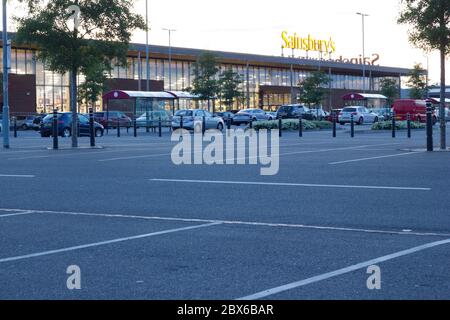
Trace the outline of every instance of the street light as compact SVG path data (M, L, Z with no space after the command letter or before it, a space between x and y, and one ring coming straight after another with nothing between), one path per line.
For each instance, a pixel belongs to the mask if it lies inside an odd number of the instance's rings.
M146 0L146 90L147 92L150 91L150 72L149 53L149 31L148 12L148 0Z
M172 32L176 32L178 30L166 28L162 28L162 30L167 31L168 31L169 37L169 91L173 90L172 89L172 57L171 40L171 34Z
M10 56L8 53L11 51L9 50L10 42L8 41L7 28L7 1L3 0L3 35L3 75L3 120L2 124L3 130L3 146L6 150L10 148L9 139L9 112L8 79L8 75L10 63Z
M366 74L365 55L365 17L369 16L370 15L358 12L355 14L360 15L361 15L362 19L362 38L363 52L362 63L363 81L363 93L367 92L366 91L366 83L365 78Z

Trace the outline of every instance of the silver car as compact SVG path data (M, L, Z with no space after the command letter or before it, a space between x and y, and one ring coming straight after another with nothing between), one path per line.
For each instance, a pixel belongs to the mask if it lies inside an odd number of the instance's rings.
M147 113L142 114L139 118L136 119L136 125L138 128L141 127L155 127L159 125L159 119L161 119L162 125L162 126L167 127L170 123L171 117L169 113L168 112L164 110L159 110L161 111L151 111ZM148 114L148 118L147 120L147 116Z
M362 125L365 123L375 123L379 121L379 115L373 112L369 111L366 107L362 106L354 106L348 107L343 108L339 115L339 124L343 125L351 122L352 115L355 123Z
M187 110L181 110L176 112L172 120L172 126L173 130L180 129L181 127L181 119L183 122L182 128L190 130L200 131L204 118L205 120L205 129L217 129L222 132L225 127L224 120L220 117L214 116L209 112L205 110L199 110L189 109Z

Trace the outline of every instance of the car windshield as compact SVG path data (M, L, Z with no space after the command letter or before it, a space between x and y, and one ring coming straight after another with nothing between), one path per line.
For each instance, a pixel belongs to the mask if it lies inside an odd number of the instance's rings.
M193 112L190 110L179 110L181 111L177 111L175 115L178 116L193 116Z

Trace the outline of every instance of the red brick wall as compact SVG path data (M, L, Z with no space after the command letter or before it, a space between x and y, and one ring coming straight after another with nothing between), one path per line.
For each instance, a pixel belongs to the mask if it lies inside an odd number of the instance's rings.
M36 75L27 75L9 74L9 101L10 111L11 115L19 114L23 114L36 113ZM3 101L3 95L1 91L0 96L1 101ZM3 110L3 102L1 102L0 109Z

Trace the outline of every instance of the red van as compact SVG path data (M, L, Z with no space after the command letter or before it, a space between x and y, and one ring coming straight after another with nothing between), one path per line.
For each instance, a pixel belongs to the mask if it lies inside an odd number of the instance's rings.
M426 100L405 99L395 100L392 110L396 116L396 120L401 121L407 121L407 116L409 113L412 121L426 123ZM437 123L437 117L433 110L433 123Z

